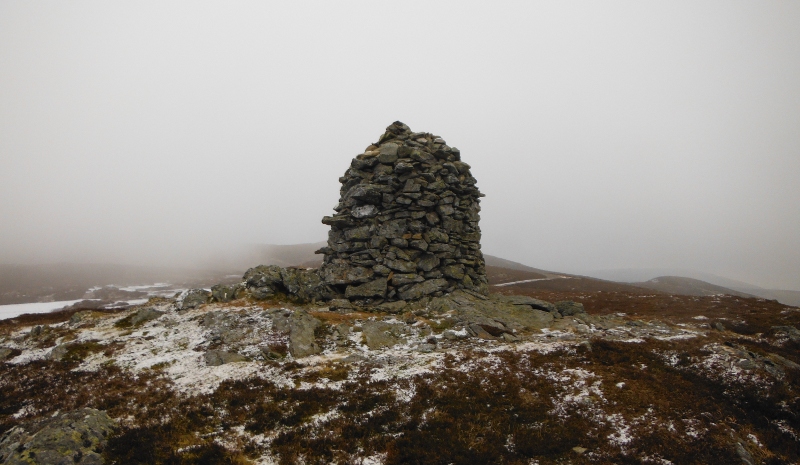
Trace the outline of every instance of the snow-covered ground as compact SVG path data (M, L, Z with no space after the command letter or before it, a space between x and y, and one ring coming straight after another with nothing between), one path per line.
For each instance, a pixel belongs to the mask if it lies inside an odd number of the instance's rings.
M17 304L0 305L0 320L12 318L24 314L32 314L47 313L59 310L84 300L99 301L100 299L90 299L82 299L62 301L44 302L40 302ZM105 288L115 288L121 291L134 292L138 291L147 293L146 298L132 299L123 300L129 305L139 305L145 303L151 297L170 297L186 289L174 287L171 283L156 283L152 284L135 286L96 286L88 289L87 294Z

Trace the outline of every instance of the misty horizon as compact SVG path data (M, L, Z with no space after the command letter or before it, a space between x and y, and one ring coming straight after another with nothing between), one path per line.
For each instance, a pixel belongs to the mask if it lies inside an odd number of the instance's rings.
M0 263L114 263L161 266L213 266L255 245L325 242L329 228L320 222L339 199L339 182L353 157L379 138L386 126L399 119L416 131L432 132L460 149L483 193L481 220L483 252L537 268L570 273L593 270L658 269L694 270L768 288L800 290L800 214L798 210L800 161L800 4L793 2L590 3L406 4L403 9L374 3L268 5L257 3L144 3L132 5L85 2L41 5L10 1L0 4L0 214Z

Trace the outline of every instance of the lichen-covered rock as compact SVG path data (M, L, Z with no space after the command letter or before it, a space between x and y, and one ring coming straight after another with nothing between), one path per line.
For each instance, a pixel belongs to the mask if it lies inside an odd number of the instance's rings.
M288 319L289 333L289 351L293 357L299 358L319 353L323 350L315 340L315 331L321 322L304 311L298 310L293 313Z
M163 311L159 311L152 307L145 307L140 309L132 316L131 321L131 325L135 326L154 319L161 317L164 313Z
M209 350L204 355L204 360L208 366L220 366L224 364L247 361L247 358L237 353L219 350Z
M353 298L381 298L385 296L387 291L387 278L379 278L375 280L364 284L353 286L348 286L345 295L348 299Z
M245 321L237 314L227 312L215 311L206 314L201 321L201 325L209 329L209 338L215 342L220 342L230 345L241 341L247 337L249 329Z
M53 348L50 352L48 352L45 358L49 360L56 361L62 361L69 351L69 344L59 344Z
M203 289L192 289L185 291L180 295L176 301L177 310L184 310L196 308L209 302L211 296L210 292Z
M404 341L400 327L401 325L377 321L368 321L363 326L362 331L366 344L370 349L374 350L393 346Z
M447 145L440 137L427 133L414 133L404 123L394 122L379 140L354 159L341 181L340 199L333 216L325 217L322 222L331 227L327 246L317 251L325 256L319 275L325 284L336 287L350 299L369 302L378 301L417 300L428 295L467 289L483 294L489 294L484 261L480 248L479 205L481 194L467 164L461 161L460 151ZM375 275L387 277L385 293L382 280L376 281Z
M211 287L211 296L214 301L223 303L232 301L242 296L244 287L240 282L236 284L230 285L218 284Z
M402 289L399 294L400 299L408 301L409 300L417 300L422 297L446 290L450 284L447 280L439 278L440 279L432 279L419 283L411 285Z
M559 313L564 316L571 316L583 313L586 313L583 304L572 301L562 301L554 303Z
M58 464L98 465L105 463L100 452L105 445L108 437L115 427L115 422L103 411L92 409L81 409L21 424L4 433L0 439L0 463L9 465Z
M10 348L0 347L0 361L3 361L11 357L14 351Z
M554 313L558 311L557 306L549 302L527 296L513 295L515 296L507 296L504 300L515 305L524 305L532 307L534 309Z
M272 265L268 266L262 265L248 270L243 277L247 291L256 299L261 300L271 297L279 292L304 302L319 300L329 300L337 295L327 284L316 270L296 268L284 268Z

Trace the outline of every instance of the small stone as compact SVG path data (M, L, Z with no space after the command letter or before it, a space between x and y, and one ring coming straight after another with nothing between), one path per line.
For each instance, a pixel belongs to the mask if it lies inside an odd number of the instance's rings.
M380 148L380 153L378 156L378 162L385 164L390 164L395 162L398 158L398 151L399 145L395 143L385 143Z
M357 219L368 218L374 217L378 214L379 210L375 205L364 205L362 206L354 207L351 212L351 216Z
M409 261L399 260L384 260L384 265L393 270L398 271L402 273L411 273L417 270L417 265L414 263Z
M415 283L424 281L425 278L416 274L412 273L408 273L404 274L400 273L398 274L394 274L391 281L393 286L397 286L398 287L407 284Z

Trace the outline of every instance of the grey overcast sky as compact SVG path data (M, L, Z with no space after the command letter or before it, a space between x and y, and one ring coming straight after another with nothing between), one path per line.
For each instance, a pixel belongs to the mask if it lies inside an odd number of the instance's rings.
M247 243L290 244L325 240L327 228L319 222L338 200L338 180L351 160L397 119L418 131L433 132L461 150L485 194L481 221L484 252L542 268L568 272L622 268L680 268L708 272L765 286L800 290L800 1L480 1L108 2L4 1L0 2L0 263L73 261L180 264Z

